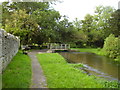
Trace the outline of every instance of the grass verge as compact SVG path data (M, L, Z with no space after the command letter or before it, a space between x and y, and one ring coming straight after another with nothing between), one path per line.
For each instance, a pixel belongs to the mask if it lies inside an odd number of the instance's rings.
M108 82L105 80L100 79L95 77L96 76L88 76L87 74L83 73L82 72L82 71L73 67L73 65L68 64L62 56L57 53L45 53L43 54L38 54L37 56L39 61L41 65L45 75L47 79L47 83L49 88L110 88L108 87L116 88L117 86L117 82Z
M95 53L99 55L102 55L101 51L100 53L100 48L70 48L73 50L79 50L81 52L88 52Z
M2 78L2 88L29 88L29 87L31 83L31 62L30 58L26 55L22 54L22 53L20 50L12 60L9 65L8 65L6 69L3 73Z

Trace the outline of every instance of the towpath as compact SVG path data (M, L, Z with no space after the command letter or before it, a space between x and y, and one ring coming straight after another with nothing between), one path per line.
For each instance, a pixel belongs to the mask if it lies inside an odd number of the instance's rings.
M47 85L45 76L44 76L42 68L39 62L38 61L37 57L36 56L37 53L43 53L47 52L47 49L43 49L45 50L34 50L28 53L29 57L31 58L32 70L32 83L31 88L47 88Z

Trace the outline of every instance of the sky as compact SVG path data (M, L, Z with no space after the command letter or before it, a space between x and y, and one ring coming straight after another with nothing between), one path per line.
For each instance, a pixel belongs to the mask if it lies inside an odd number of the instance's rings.
M63 2L61 3L57 3L57 5L52 5L52 6L55 10L59 11L61 15L67 15L69 17L70 21L76 20L74 19L77 18L80 20L84 19L84 16L89 13L90 14L94 15L92 14L94 14L95 7L100 5L107 6L111 6L115 8L116 9L118 9L118 3L120 0L63 0Z
M74 19L77 18L80 20L84 19L84 16L89 13L90 14L94 15L92 14L94 14L95 7L100 5L107 6L111 6L115 8L116 9L118 9L118 3L120 0L59 0L64 2L60 3L56 3L56 5L52 5L52 6L55 10L59 11L61 15L64 15L68 16L70 21L76 20ZM0 0L0 2L7 1L11 1L9 0ZM28 1L30 0L26 0Z

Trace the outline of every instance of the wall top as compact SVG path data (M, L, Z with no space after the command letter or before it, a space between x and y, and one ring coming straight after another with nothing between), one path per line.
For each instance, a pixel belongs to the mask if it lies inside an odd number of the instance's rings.
M19 40L19 37L18 37L6 32L4 29L0 29L0 37L5 37L6 35L6 38L13 38L17 40Z

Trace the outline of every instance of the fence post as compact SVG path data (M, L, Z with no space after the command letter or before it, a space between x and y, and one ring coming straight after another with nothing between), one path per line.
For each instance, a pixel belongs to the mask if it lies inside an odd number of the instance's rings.
M50 44L50 49L52 49L52 44Z
M70 44L68 44L68 49L70 49Z
M65 50L66 48L66 43L65 45Z

